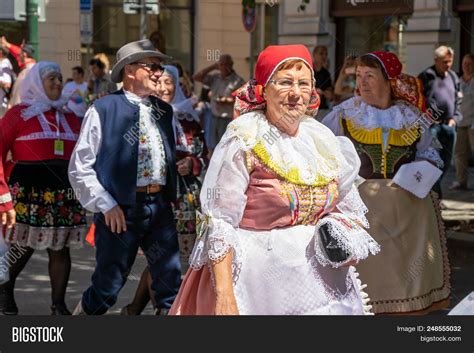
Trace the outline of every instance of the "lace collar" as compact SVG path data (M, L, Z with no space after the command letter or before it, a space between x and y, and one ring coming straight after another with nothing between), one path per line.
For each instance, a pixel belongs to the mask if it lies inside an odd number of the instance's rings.
M334 110L343 114L343 118L347 120L351 120L357 127L361 127L366 129L383 128L389 128L397 130L414 127L415 123L420 121L421 117L421 112L415 107L404 101L399 100L395 101L393 105L387 109L379 109L373 106L366 104L360 97L356 96L345 101L335 107Z
M224 142L232 138L237 137L243 149L247 151L251 149L261 161L278 175L286 180L295 184L303 185L322 186L337 178L339 173L339 167L337 155L339 149L337 140L333 133L323 125L308 116L301 121L297 136L290 136L280 131L274 126L269 123L262 112L250 112L239 117L230 124L223 138Z

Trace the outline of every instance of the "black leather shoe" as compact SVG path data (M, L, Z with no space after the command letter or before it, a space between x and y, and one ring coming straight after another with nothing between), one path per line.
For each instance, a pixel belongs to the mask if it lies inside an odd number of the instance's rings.
M4 315L17 315L18 313L18 308L14 299L13 292L13 290L5 289L0 289L0 312Z
M52 305L51 308L51 315L72 315L72 314L67 308L65 304L59 304L55 305Z

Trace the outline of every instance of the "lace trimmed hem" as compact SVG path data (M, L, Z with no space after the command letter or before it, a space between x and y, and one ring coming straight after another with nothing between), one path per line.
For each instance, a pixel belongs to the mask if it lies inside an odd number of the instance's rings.
M42 250L49 249L57 251L67 247L74 249L82 248L85 240L86 235L89 229L88 225L84 225L72 227L35 227L20 223L16 223L13 230L8 232L6 236L6 241L11 244L18 244L24 247L30 247L36 250Z
M371 315L369 316L375 315L372 310L372 305L368 304L370 303L370 298L366 292L365 293L364 289L367 288L367 284L362 284L361 280L359 278L359 273L357 272L355 268L354 269L354 275L358 291L359 291L362 302L364 313L364 315Z
M11 194L9 193L5 193L7 194L0 195L0 204L4 204L8 202L11 202L12 200Z

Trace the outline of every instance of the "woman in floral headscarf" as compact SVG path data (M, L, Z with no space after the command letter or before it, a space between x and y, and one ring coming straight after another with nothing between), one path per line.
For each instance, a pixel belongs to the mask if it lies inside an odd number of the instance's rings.
M170 313L179 315L320 314L359 315L370 309L364 306L362 289L351 264L378 251L378 246L361 226L368 226L364 216L365 207L359 198L355 182L360 162L349 139L335 137L331 131L313 119L320 101L314 86L311 54L303 45L268 46L260 55L256 67L255 78L236 92L236 113L241 115L231 123L214 152L201 191L202 216L199 214L198 235L190 261L191 267L188 271ZM339 262L328 256L318 230L323 226L349 255Z
M52 314L70 315L65 303L65 294L71 268L70 247L81 247L87 230L85 212L75 198L68 179L68 162L77 139L80 128L80 123L76 116L64 108L67 101L61 98L62 88L62 75L58 64L51 62L39 62L33 66L25 78L20 91L21 104L12 107L0 121L1 160L0 167L0 213L7 213L9 228L6 234L6 239L11 245L9 257L17 260L10 265L10 280L0 286L0 308L4 314L16 315L18 311L13 294L15 281L35 250L47 249L49 257L49 272L52 290ZM12 152L14 165L7 163L6 158L8 151ZM6 178L11 170L8 182L10 190L6 189Z
M387 313L421 314L447 306L450 292L449 269L444 232L437 197L430 189L441 173L442 162L437 151L432 147L429 126L432 122L431 111L424 113L425 109L420 80L402 73L402 65L395 54L387 52L374 52L360 56L356 62L356 96L333 108L323 121L335 134L348 136L354 144L362 162L359 175L368 180L360 186L361 197L370 210L367 216L371 225L371 234L381 246L381 253L356 266L363 281L368 283L368 293L375 313Z

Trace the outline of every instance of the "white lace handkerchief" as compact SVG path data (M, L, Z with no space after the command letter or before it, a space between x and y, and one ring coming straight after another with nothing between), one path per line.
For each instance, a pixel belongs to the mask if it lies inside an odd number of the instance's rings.
M425 198L442 173L442 171L427 161L418 161L402 165L393 178L392 181L404 189L410 192L419 198Z

